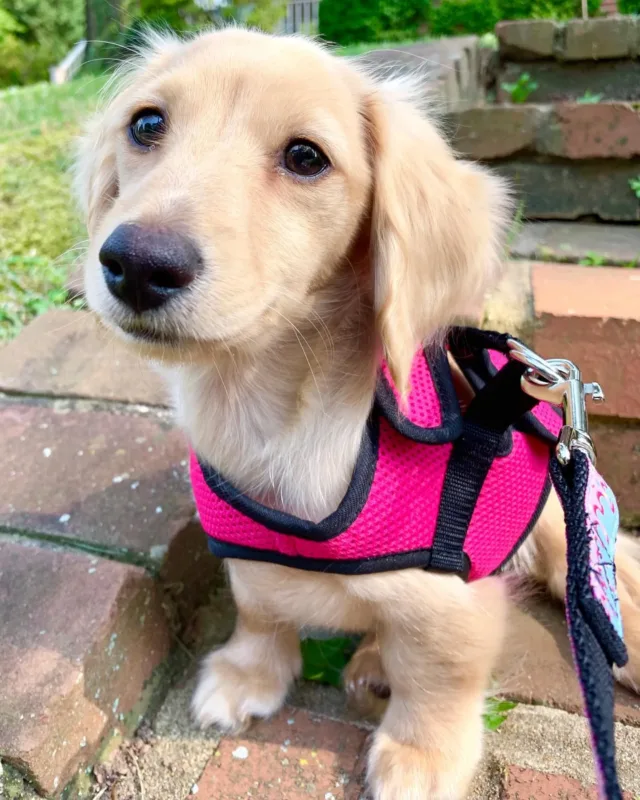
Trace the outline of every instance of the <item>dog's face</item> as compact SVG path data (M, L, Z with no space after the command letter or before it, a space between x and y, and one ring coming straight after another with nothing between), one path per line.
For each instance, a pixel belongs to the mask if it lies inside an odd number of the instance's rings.
M230 29L183 42L156 38L119 94L98 117L83 142L78 164L78 187L86 209L90 242L84 274L88 302L106 322L153 356L182 360L220 347L252 348L296 320L314 293L329 286L339 270L352 269L355 248L362 281L375 297L379 335L396 378L402 386L415 347L482 287L497 258L496 232L502 217L503 195L500 185L480 171L455 159L437 131L411 103L311 42Z

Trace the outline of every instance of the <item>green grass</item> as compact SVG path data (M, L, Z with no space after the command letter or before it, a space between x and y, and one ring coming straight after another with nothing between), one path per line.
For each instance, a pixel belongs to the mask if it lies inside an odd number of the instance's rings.
M71 164L74 141L84 121L97 105L99 92L106 78L86 77L62 86L38 84L22 88L11 88L0 92L0 258L0 340L12 338L29 319L65 301L64 286L77 252L76 247L86 236L71 194L69 168Z
M411 39L396 41L385 41L370 43L359 43L342 47L336 48L335 52L339 55L351 56L360 55L372 51L386 49L392 50L411 45L417 45L430 41L430 37L425 37L417 40Z

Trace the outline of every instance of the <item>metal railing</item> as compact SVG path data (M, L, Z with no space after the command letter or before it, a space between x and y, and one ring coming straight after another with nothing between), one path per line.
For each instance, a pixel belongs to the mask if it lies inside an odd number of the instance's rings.
M294 2L287 3L286 14L283 24L283 31L288 34L299 33L310 35L317 33L318 23L318 11L321 0L294 0Z
M87 40L79 40L60 63L49 68L50 82L53 84L62 84L71 80L83 64L87 47Z

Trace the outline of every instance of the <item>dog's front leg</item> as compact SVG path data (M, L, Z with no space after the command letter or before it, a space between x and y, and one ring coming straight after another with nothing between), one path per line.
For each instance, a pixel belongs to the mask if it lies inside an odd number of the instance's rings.
M201 727L216 725L224 729L237 732L247 727L254 717L267 717L277 712L283 704L290 684L301 672L301 660L299 639L296 627L275 614L269 596L260 590L265 587L242 580L242 565L228 564L234 597L238 610L236 627L230 640L221 648L209 654L202 665L197 687L192 700L192 714ZM262 570L268 572L271 566L265 565Z
M358 592L376 600L377 629L382 663L391 691L390 702L376 735L369 755L368 778L375 800L457 800L464 797L481 758L483 728L482 713L491 670L500 648L506 612L506 595L500 579L490 578L466 585L458 578L409 570L403 573L361 578L355 586Z

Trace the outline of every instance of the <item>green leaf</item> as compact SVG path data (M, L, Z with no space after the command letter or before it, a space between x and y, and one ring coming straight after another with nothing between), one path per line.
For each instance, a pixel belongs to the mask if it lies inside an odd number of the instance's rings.
M484 725L485 729L492 731L496 730L506 721L509 711L516 707L517 703L511 701L495 698L489 698L486 702L485 712L483 716Z
M302 640L301 645L303 664L303 677L308 680L338 687L342 686L342 673L355 648L354 640L347 638L336 638L323 640L309 638Z

